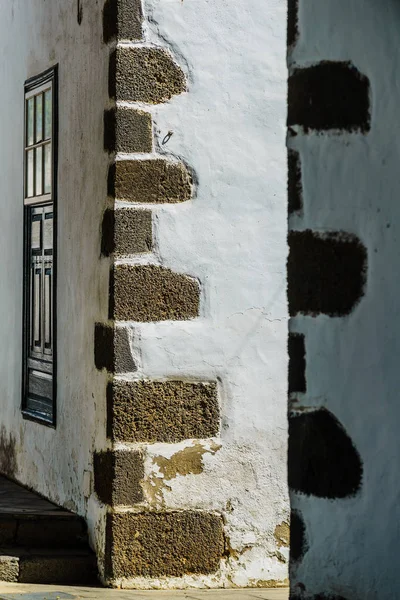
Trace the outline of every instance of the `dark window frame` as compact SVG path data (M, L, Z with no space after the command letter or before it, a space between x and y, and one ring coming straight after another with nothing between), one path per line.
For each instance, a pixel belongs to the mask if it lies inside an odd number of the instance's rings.
M24 121L23 144L24 151L23 160L24 186L23 184L24 211L23 240L23 328L22 351L22 393L21 410L24 419L31 420L53 428L57 426L57 232L58 228L57 207L58 138L58 64L38 75L27 80L24 85ZM51 320L52 326L52 344L53 348L52 363L52 385L51 414L45 416L42 412L35 410L28 406L28 374L30 318L31 303L30 298L31 236L30 229L32 210L41 206L50 206L44 196L36 201L33 197L27 205L26 181L27 173L26 155L27 123L27 95L49 82L52 84L52 106L51 157L52 172L51 177L51 203L53 207L53 238L52 291L53 295Z

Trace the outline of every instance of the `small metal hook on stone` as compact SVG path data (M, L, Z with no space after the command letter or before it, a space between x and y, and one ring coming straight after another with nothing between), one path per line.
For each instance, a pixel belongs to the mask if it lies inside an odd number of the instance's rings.
M173 131L170 130L165 136L162 141L162 145L165 145L171 138L173 134Z

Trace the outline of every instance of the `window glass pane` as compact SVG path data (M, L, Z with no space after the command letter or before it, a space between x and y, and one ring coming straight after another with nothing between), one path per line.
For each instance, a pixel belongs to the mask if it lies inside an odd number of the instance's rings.
M52 91L48 89L45 93L45 139L47 139L51 138L52 120Z
M47 144L44 148L44 152L45 156L44 159L44 193L51 193L51 144Z
M26 193L27 197L32 197L34 194L33 184L34 180L34 150L27 151L27 167L26 180L27 178L26 185Z
M43 138L43 96L44 95L40 94L39 95L35 97L36 105L36 142L40 142Z
M51 253L53 249L53 213L48 211L45 215L44 224L43 246L44 248L45 254Z
M43 174L42 159L42 155L43 147L39 147L35 149L36 153L36 191L35 195L38 196L43 194Z
M34 143L34 99L32 96L27 102L27 112L26 116L27 122L27 131L26 133L27 137L27 141L26 145L29 146Z
M31 228L31 249L35 251L40 251L41 249L41 229L42 223L41 219L36 217L32 219Z

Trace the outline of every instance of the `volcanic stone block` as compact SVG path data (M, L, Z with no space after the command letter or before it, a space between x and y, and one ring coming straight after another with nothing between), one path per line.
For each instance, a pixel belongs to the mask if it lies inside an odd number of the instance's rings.
M96 494L103 503L113 506L120 505L133 505L143 500L143 491L140 483L144 476L144 469L143 456L140 451L133 451L122 450L118 451L108 451L94 454L94 481Z
M141 0L107 0L103 10L103 32L104 42L108 44L112 39L136 41L142 39L142 23L143 17Z
M186 92L186 81L183 71L174 61L172 55L165 49L158 47L131 47L127 46L117 48L110 58L109 77L109 96L118 100L140 102L150 104L154 104L166 102L174 96Z
M101 323L95 323L95 338L94 342L95 350L95 362L96 368L100 370L104 368L108 371L114 373L121 373L132 372L136 370L136 366L133 359L130 346L128 335L126 328L120 327L116 328L112 325Z
M197 317L199 313L200 289L197 281L184 275L176 273L168 269L152 265L117 265L114 270L112 301L115 319L123 321L137 321L142 322L172 320L183 320Z
M102 254L109 257L113 252L118 256L149 252L152 248L152 215L150 211L126 208L116 209L117 210L108 209L104 212L102 227Z
M18 582L19 578L19 560L17 557L4 555L0 557L0 581L9 583Z
M290 487L295 491L323 498L343 498L355 495L361 487L363 471L361 459L350 438L340 423L330 411L324 409L290 416L289 426L288 478Z
M213 514L191 511L181 512L148 513L134 514L130 513L108 514L106 540L106 577L113 579L135 577L158 577L162 576L181 577L185 575L214 573L218 568L224 553L224 538L222 517Z
M192 193L192 179L185 165L179 162L171 162L164 159L151 159L149 160L124 160L118 161L109 169L109 181L108 190L109 194L119 200L144 203L175 203L190 200Z
M104 112L104 145L105 149L111 152L140 153L151 153L153 148L152 125L152 119L150 114L146 112L127 108L118 107Z
M144 442L153 443L157 442L174 443L193 438L202 439L218 435L220 426L220 414L216 383L192 383L180 381L125 381L115 380L108 385L107 394L108 416L108 436L115 441L140 443Z
M314 130L320 131L337 130L369 132L370 126L370 87L368 78L362 74L349 62L323 61L315 65L305 68L295 69L289 77L288 88L288 126L298 125L303 126L305 131Z
M332 316L342 316L350 313L363 295L367 260L367 253L365 248L357 237L343 232L333 232L322 235L310 230L303 231L292 231L289 235L288 282L288 290L289 310L291 315L302 313L313 315L323 313Z
M302 393L306 391L306 378L305 373L306 369L305 346L305 339L303 334L290 334L288 341L289 367L289 374L288 383L289 393L298 392Z
M301 166L299 152L289 149L288 152L288 210L290 214L301 210L303 206L302 193Z

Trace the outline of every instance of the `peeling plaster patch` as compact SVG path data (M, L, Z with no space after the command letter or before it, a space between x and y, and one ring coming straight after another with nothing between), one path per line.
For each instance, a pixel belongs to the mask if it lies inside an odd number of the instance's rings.
M147 496L151 504L164 505L163 491L172 489L164 482L174 479L178 476L201 474L204 467L203 458L205 454L215 454L222 446L212 441L208 448L201 443L196 443L181 450L169 457L161 455L152 457L153 472L143 484Z
M289 547L290 537L290 527L287 522L283 522L276 526L274 534L275 539L277 543L278 547Z
M211 448L205 448L201 443L197 443L182 450L176 453L169 459L162 456L156 457L153 462L157 464L164 478L168 480L172 479L179 475L199 474L203 472L203 456L207 453L215 454L222 446L213 442L212 443Z
M285 588L289 586L289 579L287 578L283 580L268 579L270 580L258 580L254 581L250 580L248 586L248 587L253 588Z

